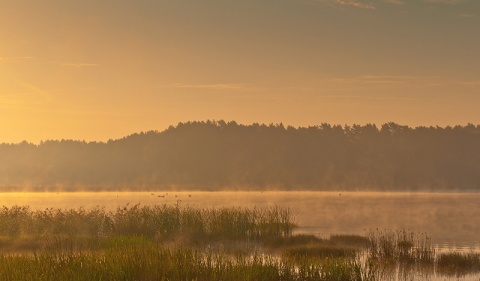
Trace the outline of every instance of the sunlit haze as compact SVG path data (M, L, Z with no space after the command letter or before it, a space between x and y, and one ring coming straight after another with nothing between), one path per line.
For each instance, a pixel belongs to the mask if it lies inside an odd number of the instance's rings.
M179 122L194 120L234 120L242 124L259 123L281 123L296 126L316 125L325 122L333 124L357 124L394 122L411 126L480 124L480 35L480 1L474 0L165 0L158 1L140 0L41 0L0 0L0 142L37 142L48 139L71 139L103 141L122 137L139 131L162 130Z

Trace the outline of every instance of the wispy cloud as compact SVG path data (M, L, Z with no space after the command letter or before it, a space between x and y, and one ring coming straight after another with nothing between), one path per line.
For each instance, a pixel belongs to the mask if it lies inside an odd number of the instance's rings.
M337 4L342 5L348 6L352 6L357 8L366 9L374 9L376 8L373 4L369 3L359 2L361 1L349 0L336 0Z
M424 2L434 4L446 4L451 5L460 4L466 1L462 0L423 0Z
M21 57L0 57L0 61L13 61L26 60L34 58L29 56L28 56L25 56Z
M376 75L368 75L366 76L362 76L358 77L358 80L363 83L376 84L389 84L404 83L412 80L417 78L414 76L404 76L386 75L382 76Z
M64 115L68 115L89 116L98 116L119 117L129 117L136 116L137 114L121 112L104 111L104 110L99 111L85 110L76 110L72 109L64 110L58 109L60 110L55 110L55 112Z
M26 99L25 96L28 94L24 93L17 93L13 94L4 94L0 95L0 104L12 105L16 105L20 104L25 103Z
M339 86L348 85L355 87L369 88L370 87L380 86L399 87L403 85L418 86L460 86L476 87L480 86L480 80L458 80L446 77L428 76L414 76L388 75L384 76L380 75L363 75L365 76L349 77L335 77L322 80L326 83Z
M252 88L247 85L243 84L227 83L203 84L189 84L179 83L175 83L173 84L165 85L162 87L171 88L183 88L200 89L204 89L225 90L243 90Z
M472 81L461 81L457 83L459 84L469 86L480 86L480 80L474 80Z
M399 5L404 5L406 4L404 0L381 0L382 2L390 4Z
M56 90L47 90L43 89L40 87L31 83L23 81L17 81L26 91L26 92L30 94L34 94L37 98L30 98L30 100L35 100L39 101L38 97L41 100L51 100L52 98L50 94L52 92L58 91Z
M90 63L62 63L64 64L60 64L63 66L77 68L90 67L94 67L98 66L98 64Z
M332 99L354 99L375 100L418 100L418 98L413 97L409 97L389 96L363 96L357 95L359 96L351 95L321 95L323 96L318 96L319 98Z
M332 82L343 83L369 84L396 84L409 82L419 77L411 76L388 75L365 75L361 76L349 78L332 78L327 80Z
M34 104L38 104L46 100L51 100L50 92L54 91L48 91L42 90L37 87L33 86L29 84L23 84L24 88L22 92L4 93L0 94L0 105L15 105Z
M456 16L460 18L470 18L475 17L475 15L470 13L465 13L461 14L457 14Z
M376 6L370 2L362 0L317 0L316 2L322 3L328 5L341 6L346 7L350 7L362 9L372 10L376 9Z
M77 68L92 67L96 67L100 65L96 63L75 63L69 62L55 61L51 61L51 63L59 65L59 66Z

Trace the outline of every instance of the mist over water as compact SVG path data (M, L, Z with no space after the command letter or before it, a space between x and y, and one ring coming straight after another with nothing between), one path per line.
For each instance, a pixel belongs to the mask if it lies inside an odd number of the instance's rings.
M178 192L167 191L163 192L121 192L35 193L3 193L0 197L0 206L27 205L34 209L57 208L93 208L98 206L110 210L129 204L153 205L174 204L203 208L208 207L229 207L233 206L249 208L254 207L262 208L272 206L277 206L291 209L299 226L296 233L307 233L325 237L334 234L355 234L364 235L371 230L409 230L419 233L427 233L436 245L447 250L480 250L480 208L478 204L480 197L480 193L392 193L370 192Z
M181 123L162 132L153 131L132 135L105 143L64 140L43 142L37 145L24 142L19 144L0 144L0 191L58 192L103 191L197 190L210 191L240 190L317 191L330 191L341 190L350 191L431 192L480 192L480 126L430 127L411 128L391 122L384 124L379 128L374 124L346 126L323 124L316 126L295 128L291 126L258 124L246 125L221 120L215 121Z

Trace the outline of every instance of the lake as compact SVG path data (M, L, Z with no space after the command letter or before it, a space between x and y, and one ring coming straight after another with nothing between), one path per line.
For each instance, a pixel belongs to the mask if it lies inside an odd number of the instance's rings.
M480 193L394 193L372 192L184 192L166 191L164 192L106 192L40 193L0 193L0 206L27 205L33 209L58 208L90 208L98 206L103 207L107 210L113 210L120 206L139 203L143 205L166 204L177 204L194 207L263 207L276 206L291 209L299 226L296 233L309 233L324 237L334 234L355 234L364 235L371 230L406 230L428 234L439 250L444 251L456 250L461 251L480 250Z

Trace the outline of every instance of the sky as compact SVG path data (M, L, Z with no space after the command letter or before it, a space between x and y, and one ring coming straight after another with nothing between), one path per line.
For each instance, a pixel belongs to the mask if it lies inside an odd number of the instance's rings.
M136 132L164 129L179 122L211 120L235 121L245 124L258 123L306 126L328 123L344 125L374 123L378 125L391 121L410 126L436 126L480 124L480 1L476 0L41 0L0 0L0 143L35 142L51 139L70 139L92 141L103 141L120 138Z

